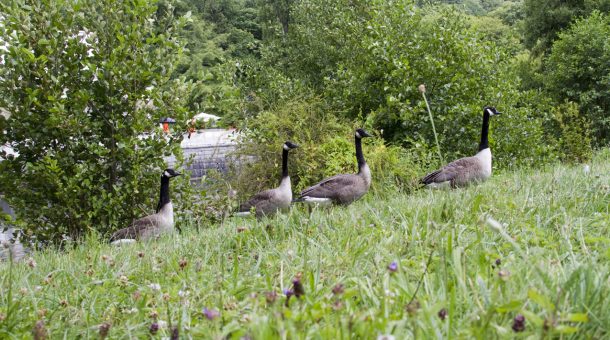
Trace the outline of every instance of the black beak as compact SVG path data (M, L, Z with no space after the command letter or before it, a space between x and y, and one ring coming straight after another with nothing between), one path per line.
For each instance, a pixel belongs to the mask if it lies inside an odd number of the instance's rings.
M360 134L362 138L363 137L372 137L374 136L370 134L364 130L361 131L364 132Z

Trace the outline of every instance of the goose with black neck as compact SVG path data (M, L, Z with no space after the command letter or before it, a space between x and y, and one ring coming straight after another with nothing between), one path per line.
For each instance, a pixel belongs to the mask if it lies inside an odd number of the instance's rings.
M357 129L354 134L355 138L355 146L358 169L357 174L340 174L326 179L310 187L303 190L296 201L300 201L308 203L315 203L328 204L333 203L341 205L347 205L359 199L368 192L371 184L371 172L365 160L362 149L362 138L373 137L363 129Z
M111 236L110 240L113 244L128 243L138 240L147 240L155 238L164 233L171 232L174 230L174 225L173 206L170 199L169 188L169 183L171 178L181 175L173 169L169 168L164 170L161 176L160 195L155 214L149 215L134 221L131 226L117 231Z
M298 147L298 145L293 143L290 141L286 141L282 147L282 171L280 184L277 188L266 190L256 194L247 201L240 205L238 212L235 213L235 216L249 216L251 211L253 211L257 217L274 214L279 211L289 209L292 199L291 181L288 172L288 157L289 151Z
M483 111L483 121L478 153L474 156L462 158L454 161L435 171L430 173L420 180L421 183L429 187L436 187L444 184L448 184L453 188L466 186L472 183L484 181L492 175L492 156L488 140L490 117L502 114L493 107L485 107Z

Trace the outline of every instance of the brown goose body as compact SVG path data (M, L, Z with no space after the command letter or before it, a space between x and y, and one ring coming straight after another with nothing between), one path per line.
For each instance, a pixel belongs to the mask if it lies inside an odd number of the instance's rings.
M248 216L251 211L253 210L256 216L260 217L264 215L271 215L281 211L287 210L290 207L292 199L291 181L288 172L288 155L290 150L298 147L299 146L289 141L286 141L283 146L282 157L282 178L278 187L273 189L269 189L258 193L245 202L241 204L235 216Z
M325 200L329 200L336 204L347 205L359 199L367 193L371 184L371 172L363 156L361 139L365 137L373 137L362 129L357 129L355 135L355 140L356 156L358 163L358 173L354 174L341 174L325 179L318 183L301 191L299 197L299 201L315 203L321 203Z
M304 190L299 194L301 198L309 197L310 198L322 198L329 199L337 204L347 205L359 199L367 193L370 187L371 181L371 173L366 163L358 174L342 174L331 177L320 182Z
M448 183L453 188L466 186L470 184L483 181L490 177L492 173L492 156L488 141L489 121L490 117L501 113L492 107L484 107L483 122L479 147L479 152L474 156L461 158L450 163L439 169L428 174L419 181L423 184L432 187L438 186L440 184Z
M453 188L466 186L472 183L483 181L491 176L491 152L489 148L480 151L476 156L462 158L454 161L448 164L442 168L431 173L424 177L421 182L428 185L435 183L438 184L448 182Z
M123 240L147 240L156 238L162 234L174 231L174 225L173 206L170 200L169 191L169 179L181 174L171 169L166 169L161 176L161 181L160 198L157 207L156 213L144 217L136 220L128 227L119 230L112 234L110 241L114 243Z

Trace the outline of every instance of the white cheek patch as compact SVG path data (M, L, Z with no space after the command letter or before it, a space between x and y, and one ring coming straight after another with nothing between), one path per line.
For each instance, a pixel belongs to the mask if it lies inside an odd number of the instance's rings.
M355 135L356 135L357 138L362 138L359 132L357 131Z
M490 116L493 116L494 114L491 109L486 109L486 110Z
M286 144L284 144L283 147L284 150L288 150L291 148Z
M164 171L164 176L167 177L171 177L171 176L168 171Z

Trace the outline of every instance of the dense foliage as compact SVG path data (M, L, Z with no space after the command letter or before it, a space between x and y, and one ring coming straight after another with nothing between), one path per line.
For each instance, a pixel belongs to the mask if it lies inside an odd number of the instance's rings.
M594 12L591 16L585 19L577 20L571 28L561 33L558 39L554 44L546 65L544 82L550 94L559 100L571 100L579 103L584 118L590 122L592 133L598 144L602 145L610 142L610 86L610 16Z
M0 188L17 212L24 233L41 241L60 241L63 237L75 238L92 229L104 233L118 227L128 225L132 219L149 210L158 191L159 174L164 167L163 156L174 153L180 155L179 136L162 136L156 127L160 118L170 116L184 122L186 114L177 98L186 90L180 83L170 81L174 60L182 49L175 37L178 22L171 17L155 15L156 7L146 2L94 1L26 1L16 0L0 4L4 16L2 34L9 46L4 54L5 66L0 69L0 106L12 114L1 137L0 144L9 144L19 155L0 162ZM166 27L161 33L158 27Z

